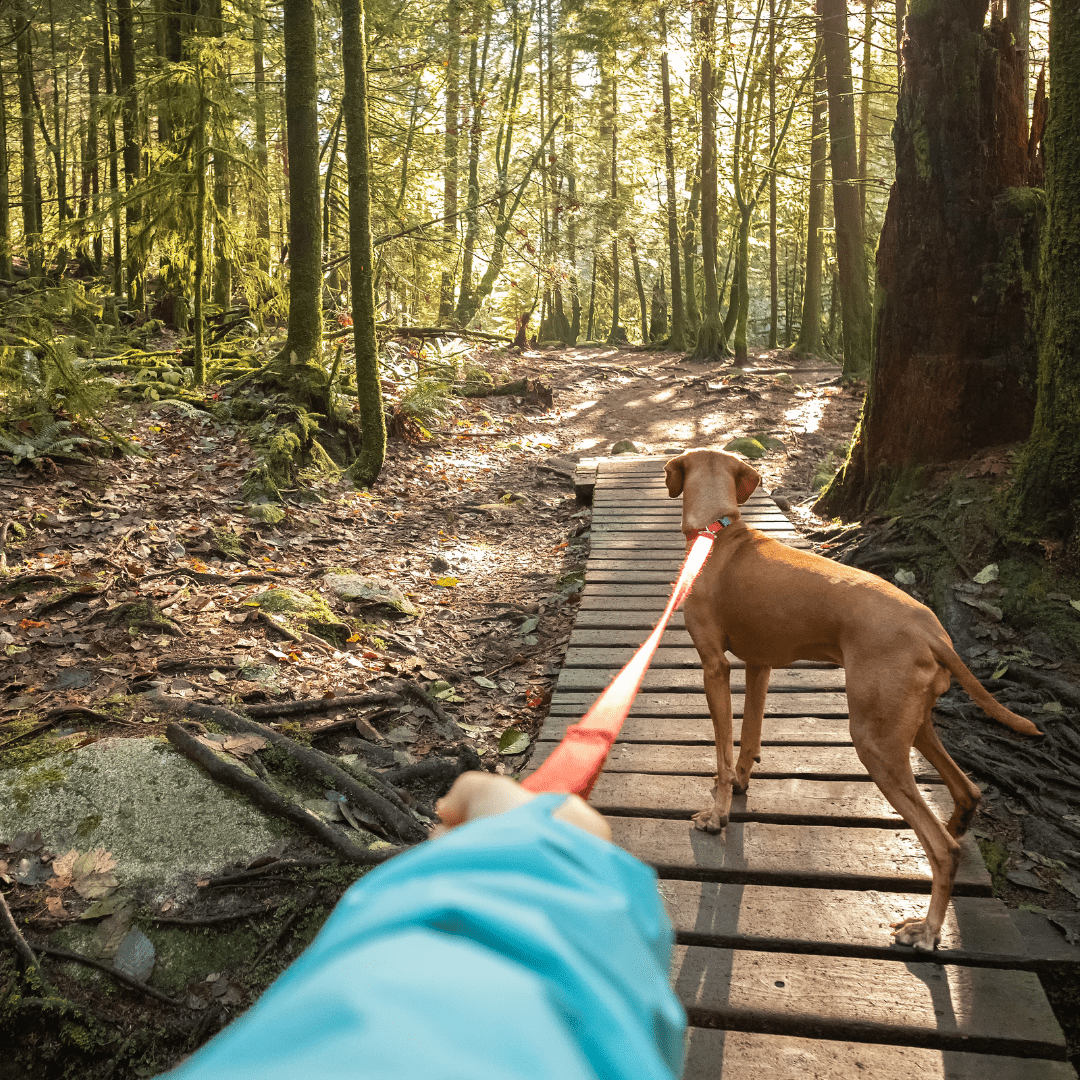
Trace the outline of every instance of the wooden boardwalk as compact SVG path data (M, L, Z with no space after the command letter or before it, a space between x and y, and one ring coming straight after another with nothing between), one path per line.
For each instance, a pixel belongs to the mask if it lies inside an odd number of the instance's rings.
M591 802L609 817L616 842L656 868L678 938L672 978L689 1018L687 1080L837 1080L841 1078L975 1080L1063 1080L1077 1075L1065 1061L1065 1042L1035 974L1043 964L1080 957L1079 951L1049 937L1032 942L992 890L975 842L967 837L941 950L932 957L890 945L889 923L925 911L930 884L929 866L917 841L866 775L849 740L843 670L807 663L773 672L764 723L762 757L747 795L735 798L731 824L717 837L693 829L688 818L709 801L715 764L711 727L696 653L676 612ZM584 464L577 481L579 497L593 501L591 552L575 630L530 769L538 766L649 633L658 618L682 560L681 502L667 498L661 458L623 457ZM756 493L742 510L747 523L795 546L805 546L792 524L763 493ZM950 800L933 769L913 751L915 773L931 805L948 815ZM732 670L736 741L742 708L742 671Z

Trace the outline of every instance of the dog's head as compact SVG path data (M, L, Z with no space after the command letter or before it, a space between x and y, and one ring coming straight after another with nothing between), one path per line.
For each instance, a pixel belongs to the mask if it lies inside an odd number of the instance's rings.
M743 459L732 453L703 449L689 451L670 460L665 467L666 483L670 497L674 498L683 495L683 533L702 529L725 515L735 521L739 514L738 507L748 499L760 482L760 475Z

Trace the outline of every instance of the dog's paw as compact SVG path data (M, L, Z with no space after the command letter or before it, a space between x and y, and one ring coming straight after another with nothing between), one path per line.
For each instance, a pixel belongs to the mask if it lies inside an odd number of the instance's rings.
M892 925L892 933L897 943L903 945L926 951L935 951L940 935L940 929L935 930L923 919L912 917Z
M721 832L728 822L728 813L721 814L713 805L692 816L695 829L712 833Z

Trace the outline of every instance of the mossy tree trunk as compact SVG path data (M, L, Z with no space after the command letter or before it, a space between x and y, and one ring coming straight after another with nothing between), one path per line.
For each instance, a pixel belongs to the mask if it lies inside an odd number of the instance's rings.
M13 21L17 37L17 58L21 127L21 198L23 238L31 278L40 276L43 268L43 253L41 223L38 216L36 151L34 129L32 26L24 16L20 15Z
M869 507L887 504L895 490L907 489L918 466L965 458L981 448L1026 438L1033 419L1036 357L1030 317L1033 266L1044 203L1041 192L1024 187L1028 170L1026 121L1020 58L1002 21L983 27L989 0L934 0L908 15L904 76L893 134L897 166L877 255L877 307L874 357L863 415L850 458L819 504L829 514L857 515ZM841 286L842 315L846 325L848 299Z
M2 73L0 73L0 277L10 280L13 272L12 264L9 204L9 160L7 144L7 113L5 89Z
M343 107L346 129L346 155L348 174L351 286L356 374L362 433L362 449L357 459L350 467L349 474L354 483L369 488L377 479L385 458L387 433L379 378L375 315L373 260L370 212L370 155L368 125L368 101L363 0L342 0L342 45L345 85Z
M132 191L140 177L139 103L136 85L136 70L133 22L134 16L131 0L117 0L117 39L121 89L123 96L122 121L123 139L123 161L127 198L126 217L127 241L127 277L128 303L132 308L141 309L143 302L143 284L144 258L140 244L136 240L142 218L141 199L132 196Z
M870 365L871 339L871 308L858 173L854 97L847 19L846 0L819 0L818 7L821 16L828 95L829 131L836 246L840 283L845 380L866 375ZM945 7L951 4L970 5L970 0L931 0L927 7Z
M1014 491L1015 521L1027 530L1048 530L1068 539L1072 556L1080 554L1080 317L1080 186L1076 181L1080 173L1080 7L1069 0L1054 0L1051 9L1049 64L1051 74L1049 112L1044 139L1047 215L1041 270L1043 284L1038 313L1038 391L1033 433L1022 460Z
M451 318L454 308L454 282L451 268L458 229L456 218L458 207L460 72L461 0L447 0L447 68L445 95L445 126L443 150L443 212L446 219L444 226L444 253L445 267L442 272L440 286L439 323L444 324Z
M289 170L289 309L287 341L271 367L271 375L281 380L298 401L325 415L330 411L330 385L320 362L322 338L322 283L319 154L317 41L314 0L284 0L285 109Z
M262 1L258 0L253 13L253 46L255 145L256 163L260 179L252 191L253 211L257 241L257 260L261 273L269 276L270 266L270 212L268 167L269 163L265 95L265 16Z

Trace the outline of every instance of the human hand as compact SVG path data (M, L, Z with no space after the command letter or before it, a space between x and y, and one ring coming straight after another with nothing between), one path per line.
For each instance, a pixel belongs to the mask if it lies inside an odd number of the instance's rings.
M434 839L471 820L502 814L532 800L536 795L526 790L510 778L479 771L470 771L460 775L448 793L435 806L443 824L435 827L431 834ZM564 803L554 812L553 817L566 821L606 841L611 841L610 828L603 817L578 796L569 794Z

